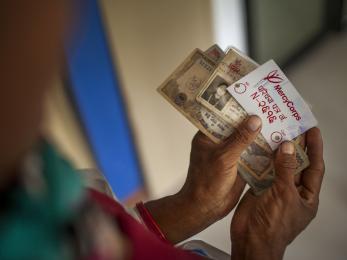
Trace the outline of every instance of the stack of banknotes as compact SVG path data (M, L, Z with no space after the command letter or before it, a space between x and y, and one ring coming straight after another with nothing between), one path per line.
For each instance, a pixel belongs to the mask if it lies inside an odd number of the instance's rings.
M214 45L204 52L196 48L175 70L161 85L158 89L159 93L172 105L202 132L214 142L218 144L232 134L234 130L247 116L246 112L226 89L230 85L243 77L258 67L257 63L235 48L228 48L225 53L218 45ZM261 134L260 134L252 144L242 153L238 166L238 171L241 176L251 187L255 194L260 194L271 185L275 175L273 163L273 152ZM296 148L297 166L296 172L299 173L309 165L309 161L307 156L301 145L302 135L293 140Z

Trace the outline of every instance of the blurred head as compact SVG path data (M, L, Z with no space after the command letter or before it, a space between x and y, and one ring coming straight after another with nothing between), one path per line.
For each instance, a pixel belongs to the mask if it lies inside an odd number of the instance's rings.
M224 95L225 95L227 86L225 84L221 84L216 90L216 96L220 98L221 97Z
M68 17L68 1L63 0L55 1L39 0L33 1L5 0L0 2L0 31L1 35L0 48L0 72L1 76L0 115L1 126L0 131L0 183L5 175L14 170L19 159L32 145L39 136L40 123L43 112L42 108L44 96L52 78L56 74L60 67L63 56L63 43L65 36L65 26Z

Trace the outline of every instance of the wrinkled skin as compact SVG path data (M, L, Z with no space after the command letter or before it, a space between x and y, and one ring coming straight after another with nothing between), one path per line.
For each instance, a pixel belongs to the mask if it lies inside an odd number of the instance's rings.
M227 215L236 205L240 197L245 186L245 182L237 175L237 164L241 154L254 140L259 133L261 126L261 121L257 116L253 116L244 121L227 140L220 144L213 143L210 139L200 132L197 133L193 140L187 179L183 187L177 194L154 201L149 202L145 205L150 211L169 240L175 243L181 241L198 232Z
M248 192L245 195L238 206L232 219L231 230L233 259L281 259L287 246L303 231L316 215L318 208L319 194L324 172L323 147L320 131L316 128L308 130L306 140L307 150L310 161L310 166L302 172L301 178L295 180L294 175L296 164L295 154L285 154L280 148L276 155L275 161L276 177L274 184L262 196L257 197Z

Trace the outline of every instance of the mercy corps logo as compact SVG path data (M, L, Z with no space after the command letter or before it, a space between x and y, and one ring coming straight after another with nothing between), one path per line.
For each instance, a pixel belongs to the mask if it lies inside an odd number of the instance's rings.
M284 81L283 80L283 79L278 72L278 70L273 70L265 77L262 79L274 84L278 84ZM241 94L245 93L249 84L248 82L244 83L236 83L234 86L234 90L237 94Z
M274 70L272 71L263 79L266 80L272 83L278 84L282 82L283 80L283 78L279 76L278 70Z

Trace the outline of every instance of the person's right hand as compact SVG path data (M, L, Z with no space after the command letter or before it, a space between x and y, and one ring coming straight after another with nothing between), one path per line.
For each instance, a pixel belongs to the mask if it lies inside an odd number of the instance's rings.
M319 194L324 172L323 147L321 135L318 128L313 128L307 132L306 142L308 155L310 162L310 167L303 171L299 182L295 183L294 174L296 166L295 151L293 144L289 142L282 144L276 153L275 163L276 177L272 186L261 195L258 198L248 191L243 198L237 208L233 217L231 225L232 253L232 259L282 259L286 246L292 242L298 234L302 232L316 215L318 207Z

